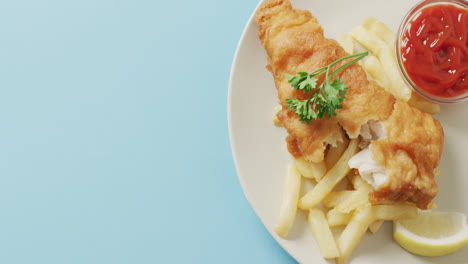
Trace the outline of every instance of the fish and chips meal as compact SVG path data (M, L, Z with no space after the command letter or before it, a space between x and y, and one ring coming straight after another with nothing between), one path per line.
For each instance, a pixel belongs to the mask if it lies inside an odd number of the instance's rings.
M369 17L349 34L343 34L340 43L324 37L324 30L317 19L307 10L293 9L289 0L266 0L259 6L254 20L258 26L258 36L267 53L267 68L273 76L279 101L273 121L277 126L284 127L288 133L286 140L288 150L295 160L289 165L279 217L275 230L280 237L285 238L292 226L298 209L308 211L308 223L323 257L345 263L368 229L375 234L385 221L395 221L395 240L404 248L414 253L429 256L435 252L427 253L414 245L407 234L418 228L423 228L426 224L413 224L422 219L438 218L442 231L444 219L456 219L465 233L466 219L459 215L433 214L421 213L436 207L433 201L439 191L434 178L440 173L438 169L444 142L444 132L440 122L431 115L440 112L439 105L422 99L405 81L400 72L395 53L396 34L379 21ZM451 253L464 245L468 239L468 230L466 236L454 241L452 247L437 251L439 255ZM301 197L301 185L303 181L312 181L316 185ZM333 234L332 227L345 226L338 238ZM356 52L356 41L360 47L360 52Z

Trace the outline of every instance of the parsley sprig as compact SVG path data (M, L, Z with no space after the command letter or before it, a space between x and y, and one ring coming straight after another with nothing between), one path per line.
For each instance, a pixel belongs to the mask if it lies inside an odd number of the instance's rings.
M331 117L337 115L336 110L343 107L342 103L344 99L348 88L345 86L344 82L340 82L338 77L331 81L332 77L338 72L347 67L357 62L367 56L369 52L365 52L343 57L333 62L327 66L320 68L311 73L303 72L299 72L298 75L286 75L287 80L295 90L300 90L306 93L312 92L317 86L318 75L326 74L325 80L307 100L299 100L295 98L286 99L286 105L289 105L289 110L295 110L295 114L299 116L301 122L305 122L309 124L316 119L322 119L325 114ZM343 65L331 73L330 72L331 67L342 61L351 58L355 58L355 59Z

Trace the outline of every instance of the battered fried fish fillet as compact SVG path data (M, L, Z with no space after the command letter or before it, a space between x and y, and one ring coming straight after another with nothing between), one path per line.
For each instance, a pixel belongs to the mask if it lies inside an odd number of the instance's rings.
M393 108L394 98L374 82L369 82L363 69L357 65L353 65L336 74L349 88L344 104L337 117L326 117L321 120L315 120L310 125L302 124L297 116L292 113L285 104L287 98L296 98L303 100L311 96L310 95L292 88L285 77L286 74L296 74L301 71L310 72L321 67L325 66L342 57L348 55L336 41L324 38L323 31L316 18L307 11L295 9L293 10L289 1L275 0L273 1L265 1L258 10L256 16L256 22L259 26L259 36L267 52L267 69L273 74L278 93L278 98L283 110L278 113L278 118L289 134L287 141L289 150L295 157L304 156L308 161L318 162L324 159L324 152L328 143L333 145L342 137L341 127L336 123L339 122L349 135L354 138L359 135L361 125L366 123L370 120L384 120L389 116ZM322 75L317 84L324 82ZM334 66L337 68L346 62ZM373 107L379 104L379 108Z
M326 116L321 120L315 120L309 125L300 122L298 117L284 104L287 98L307 99L310 95L293 89L284 76L301 72L311 72L349 54L335 41L324 38L322 29L317 20L310 12L292 8L289 0L267 0L262 3L257 12L255 21L259 26L258 34L267 53L267 68L273 75L278 93L278 98L283 108L278 114L278 118L289 134L287 139L289 151L296 157L303 156L307 159L315 162L323 160L326 145L335 143L342 134L341 126L352 139L360 135L371 141L370 146L354 159L355 166L366 175L365 179L373 185L374 189L370 196L371 203L386 200L401 201L405 200L415 202L419 207L424 209L437 193L437 187L434 181L433 170L439 163L443 142L443 131L438 121L403 102L395 103L394 97L372 81L368 81L365 73L360 65L354 64L339 72L336 76L349 87L342 109L338 110L336 118ZM348 62L344 60L341 64L335 65L335 69ZM324 82L322 77L317 84Z
M373 158L376 162L384 167L389 179L379 186L377 190L370 194L371 203L386 200L415 202L418 207L425 209L427 206L437 194L438 188L434 180L434 170L439 164L442 151L444 136L443 129L439 122L430 115L410 106L406 103L399 101L395 104L395 108L389 119L384 122L384 127L386 131L386 137L372 142L371 147Z
M444 136L443 130L439 122L430 115L410 106L405 102L397 101L393 112L387 120L374 125L374 136L369 146L354 156L349 163L350 167L358 169L360 174L375 189L370 194L369 199L373 204L388 200L395 201L405 201L414 202L420 209L426 209L428 205L437 194L438 188L434 180L434 170L439 164L442 151Z
M298 10L292 10L289 2L266 1L257 13L256 21L260 26L259 35L268 53L268 62L267 69L273 74L278 93L279 101L283 109L277 115L282 125L287 129L289 134L287 140L289 152L296 157L302 156L306 159L313 162L319 162L323 160L326 147L329 143L333 145L342 138L342 129L334 118L326 118L315 121L308 125L300 122L298 117L291 112L285 104L286 98L297 98L303 100L311 95L293 89L284 76L288 74L295 74L302 69L302 71L315 69L326 65L332 62L333 58L328 57L326 53L318 52L321 47L313 43L319 43L323 38L323 33L318 21L307 12ZM291 12L283 12L286 8Z

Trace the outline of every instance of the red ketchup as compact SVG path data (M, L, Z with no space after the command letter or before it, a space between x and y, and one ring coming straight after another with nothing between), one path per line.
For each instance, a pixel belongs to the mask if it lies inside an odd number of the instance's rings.
M451 98L456 97L468 92L468 10L464 9L448 4L439 4L422 8L408 23L402 34L401 55L403 65L408 75L416 86L428 93L435 96L447 98Z

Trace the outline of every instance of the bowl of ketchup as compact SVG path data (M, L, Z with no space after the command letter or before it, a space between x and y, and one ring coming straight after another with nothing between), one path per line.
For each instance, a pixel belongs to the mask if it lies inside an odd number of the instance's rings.
M423 97L433 102L440 103L454 103L468 100L468 2L463 0L450 0L446 1L426 0L413 7L407 14L399 28L396 48L397 58L402 74L413 89Z

